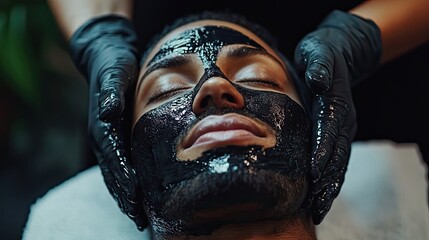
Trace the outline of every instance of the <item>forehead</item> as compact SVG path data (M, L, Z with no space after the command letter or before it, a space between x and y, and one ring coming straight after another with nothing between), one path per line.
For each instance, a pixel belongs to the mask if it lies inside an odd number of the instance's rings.
M282 60L274 50L258 36L249 30L239 25L229 22L217 20L200 20L180 26L164 36L154 47L148 55L142 66L142 70L146 69L149 65L166 56L175 55L181 55L189 53L198 53L202 59L213 60L222 47L231 44L240 44L249 45L254 47L263 49L283 64Z

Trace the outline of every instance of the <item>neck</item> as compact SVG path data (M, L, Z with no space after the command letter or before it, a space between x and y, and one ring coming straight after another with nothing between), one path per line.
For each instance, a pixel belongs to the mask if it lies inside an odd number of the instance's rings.
M188 235L184 235L169 237L155 235L153 239L160 240L214 240L223 239L246 240L316 240L315 228L311 221L311 218L300 218L292 222L283 220L267 220L243 224L233 224L224 226L215 230L209 235L202 235L198 236Z

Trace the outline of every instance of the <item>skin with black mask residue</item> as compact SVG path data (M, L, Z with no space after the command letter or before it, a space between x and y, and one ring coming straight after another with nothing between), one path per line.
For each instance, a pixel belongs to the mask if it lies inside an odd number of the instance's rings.
M302 208L308 189L307 177L309 173L310 151L310 120L300 105L285 94L246 88L228 80L216 63L218 52L225 46L233 44L243 44L265 51L262 47L253 40L237 31L224 27L209 26L187 30L163 44L149 64L155 65L164 58L172 55L197 54L203 65L204 73L194 88L186 94L182 94L143 114L134 125L132 140L132 155L144 196L147 215L155 232L162 235L192 234L196 235L209 233L220 226L232 223L265 219L278 219L291 218ZM184 161L177 158L177 146L192 127L207 116L228 114L235 113L264 123L275 132L276 145L267 149L257 146L227 146L207 151L195 160ZM224 78L240 93L244 100L244 109L219 109L210 106L201 114L195 114L192 105L202 85L212 77ZM231 206L245 206L249 212L236 212L244 209L231 210ZM223 210L231 212L219 217L214 213Z

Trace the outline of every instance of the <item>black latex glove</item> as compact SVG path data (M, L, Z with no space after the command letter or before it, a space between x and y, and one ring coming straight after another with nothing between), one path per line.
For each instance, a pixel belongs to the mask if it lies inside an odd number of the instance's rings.
M362 18L355 15L336 10L328 15L315 31L308 34L301 40L295 51L295 61L299 69L305 72L305 78L307 85L314 94L312 107L313 127L313 149L311 162L313 179L311 212L314 224L320 224L326 215L342 186L350 157L351 145L357 129L356 114L351 92L351 88L372 73L380 63L382 47L380 30L374 22Z
M143 210L139 186L134 170L130 162L129 153L130 139L130 110L131 101L125 104L125 98L131 94L138 70L137 53L136 45L137 37L131 22L123 17L111 15L91 19L78 29L73 35L70 41L70 47L71 55L75 65L87 80L89 85L89 128L90 142L94 151L103 175L106 184L110 193L114 197L122 211L134 220L140 230L148 224ZM129 95L126 90L130 91Z

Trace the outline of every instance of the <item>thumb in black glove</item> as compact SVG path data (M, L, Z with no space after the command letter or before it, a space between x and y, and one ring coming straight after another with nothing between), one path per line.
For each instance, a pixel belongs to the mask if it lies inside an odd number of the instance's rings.
M306 35L299 43L295 51L295 61L299 69L305 71L305 78L307 85L314 94L312 108L313 128L312 176L313 180L311 213L315 224L320 224L332 205L333 201L338 195L342 185L350 156L351 146L357 129L356 114L350 89L364 79L378 67L381 57L381 37L380 30L374 22L359 17L355 15L336 10L325 18L315 31Z
M148 223L143 209L139 185L133 168L130 162L129 149L131 107L132 101L125 103L127 97L133 89L138 70L136 42L137 37L131 22L125 18L115 15L106 15L91 19L79 28L72 36L70 42L71 55L75 65L88 81L89 85L89 128L90 142L94 151L103 175L106 184L110 193L114 197L122 211L134 220L141 231Z

